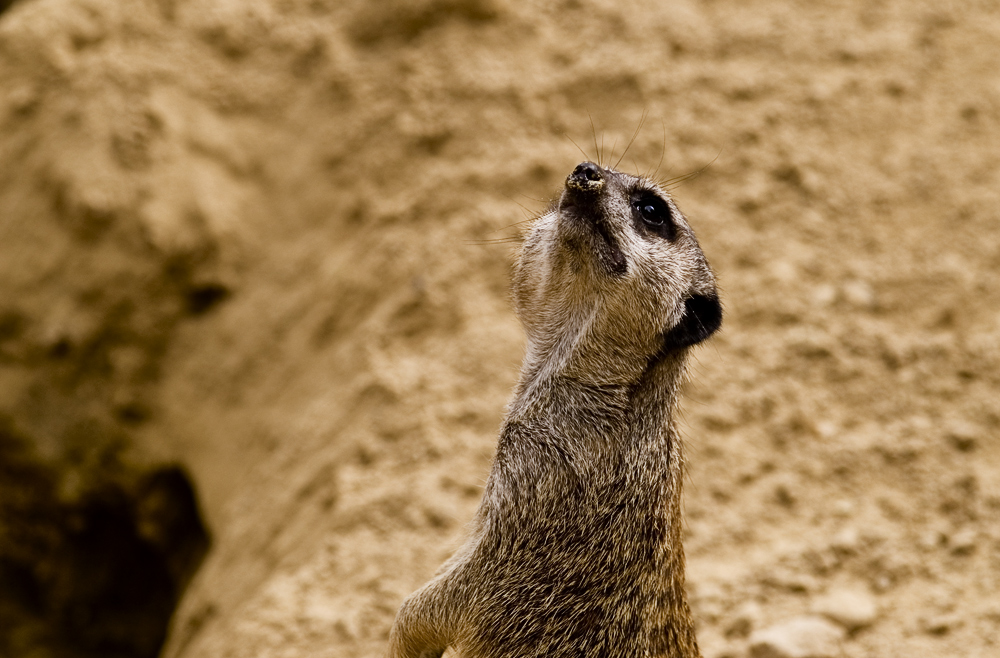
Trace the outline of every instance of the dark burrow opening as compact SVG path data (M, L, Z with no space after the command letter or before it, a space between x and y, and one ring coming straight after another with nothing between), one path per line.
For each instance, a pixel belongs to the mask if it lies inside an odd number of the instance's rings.
M172 614L184 589L208 551L209 538L190 479L182 468L171 466L130 470L116 463L85 475L83 481L63 464L38 459L32 443L12 430L8 424L0 423L0 656L31 656L35 658L155 658L161 651Z

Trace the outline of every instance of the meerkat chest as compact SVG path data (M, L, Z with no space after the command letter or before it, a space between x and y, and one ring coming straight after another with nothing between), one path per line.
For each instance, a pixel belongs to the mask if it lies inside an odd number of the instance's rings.
M672 514L668 455L647 449L641 457L623 448L619 451L573 449L555 437L536 436L530 441L523 441L499 451L487 495L487 533L505 558L515 561L529 561L537 565L554 565L564 570L577 566L585 572L602 567L617 569L624 567L656 569L660 549L668 541Z

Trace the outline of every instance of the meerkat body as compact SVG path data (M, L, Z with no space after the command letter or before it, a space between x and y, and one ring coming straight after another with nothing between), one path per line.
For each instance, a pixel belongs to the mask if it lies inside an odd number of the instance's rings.
M514 274L514 306L527 334L528 347L518 384L501 431L496 456L467 544L444 565L437 576L403 603L390 636L389 658L438 658L449 645L465 658L695 657L699 654L685 593L680 511L682 461L680 440L672 419L688 348L716 331L722 318L714 278L690 227L665 192L650 181L584 162L569 176L557 205L538 219L527 236Z

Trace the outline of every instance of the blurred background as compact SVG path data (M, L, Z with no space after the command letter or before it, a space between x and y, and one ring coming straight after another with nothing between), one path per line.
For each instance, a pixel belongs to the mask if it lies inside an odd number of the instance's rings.
M834 621L836 656L995 656L1000 650L1000 147L1000 6L995 1L813 0L528 1L500 0L18 0L0 5L0 655L19 657L372 657L381 655L396 607L457 547L481 495L504 405L519 368L523 338L507 302L508 275L523 222L542 210L583 158L613 163L639 129L621 169L671 178L706 169L673 189L719 277L727 315L722 333L697 350L682 407L688 459L685 539L692 604L706 658L745 658L753 635L813 612Z

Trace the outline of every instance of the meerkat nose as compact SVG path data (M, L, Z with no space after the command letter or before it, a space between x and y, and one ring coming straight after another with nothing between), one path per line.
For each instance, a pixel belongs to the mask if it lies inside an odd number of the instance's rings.
M576 179L594 182L601 181L603 177L600 167L594 163L588 162L584 162L577 166L571 175Z
M603 188L605 180L604 171L597 165L590 162L585 162L578 165L568 177L566 183L567 188L582 192L598 192Z

